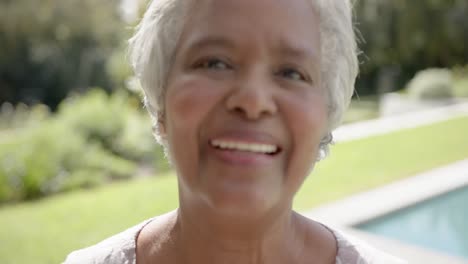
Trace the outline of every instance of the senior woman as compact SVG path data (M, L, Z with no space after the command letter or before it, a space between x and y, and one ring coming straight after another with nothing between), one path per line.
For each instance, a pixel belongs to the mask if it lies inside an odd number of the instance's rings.
M336 127L352 96L354 83L358 70L357 49L353 32L350 1L346 0L153 0L130 43L130 53L134 68L145 92L145 101L154 121L154 131L158 141L164 146L167 156L177 173L180 205L177 210L145 221L94 246L74 252L68 256L66 263L166 263L269 263L399 263L396 259L364 245L354 243L339 232L300 215L292 210L293 198L315 163L326 155L332 129Z

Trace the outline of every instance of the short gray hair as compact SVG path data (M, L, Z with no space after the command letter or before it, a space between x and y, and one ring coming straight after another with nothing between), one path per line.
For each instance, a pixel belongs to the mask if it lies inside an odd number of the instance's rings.
M129 41L129 57L136 75L139 80L144 92L144 102L152 117L158 142L162 143L158 130L158 119L164 114L164 98L167 79L176 51L176 47L181 35L191 1L185 0L152 0L134 35ZM353 94L355 81L359 68L357 56L358 50L352 20L352 5L351 0L309 0L319 14L320 22L322 73L322 86L328 91L329 103L328 120L328 132L320 144L320 160L328 154L328 148L332 140L331 131L339 125L345 111L348 107Z

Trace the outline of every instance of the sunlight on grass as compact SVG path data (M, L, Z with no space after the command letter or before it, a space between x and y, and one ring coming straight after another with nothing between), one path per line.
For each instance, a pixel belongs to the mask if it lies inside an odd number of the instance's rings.
M316 170L305 182L295 199L295 208L302 210L308 209L321 203L337 199L356 192L365 190L419 173L432 168L445 165L468 157L468 117L463 117L428 126L405 130L381 136L372 137L336 145L332 148L330 157L318 164Z
M163 212L169 211L177 206L176 178L171 175L154 178L149 178L114 184L88 191L79 191L29 203L24 203L0 209L0 263L45 263L60 263L71 250L95 243L116 232L121 231L145 219Z
M164 176L117 183L109 186L59 195L38 201L0 207L0 263L10 264L17 263L30 263L41 264L61 262L71 250L90 245L153 216L172 210L177 207L177 181L171 172ZM442 165L468 158L468 141L466 137L468 129L468 118L464 117L432 125L335 145L330 157L317 165L315 172L306 180L295 201L295 208L303 210L390 182Z

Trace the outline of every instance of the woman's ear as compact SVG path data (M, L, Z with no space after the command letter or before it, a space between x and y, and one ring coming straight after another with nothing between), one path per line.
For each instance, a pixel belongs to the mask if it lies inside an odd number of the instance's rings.
M166 136L166 130L164 122L158 121L158 123L157 127L158 131L157 131L162 138Z
M160 111L157 115L157 120L155 124L153 126L153 133L154 135L163 139L166 137L166 130L164 116Z
M166 131L164 123L162 122L156 121L158 122L153 123L152 128L152 132L153 136L159 144L163 144L163 143L166 139Z

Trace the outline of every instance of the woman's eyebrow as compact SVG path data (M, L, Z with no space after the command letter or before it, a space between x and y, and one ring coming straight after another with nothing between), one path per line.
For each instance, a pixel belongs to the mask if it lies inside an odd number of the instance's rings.
M296 46L279 45L276 49L277 54L282 58L286 60L290 60L304 66L311 71L314 75L319 73L320 69L321 60L317 53L318 52L313 52L313 50L309 48L305 48Z
M235 46L232 40L222 36L204 36L193 41L188 47L189 50L196 50L209 47L221 47L231 49Z
M319 58L319 54L318 56L319 51L315 51L311 48L309 47L302 47L298 45L289 45L285 43L280 43L276 48L277 53L284 57L300 60L315 60Z

